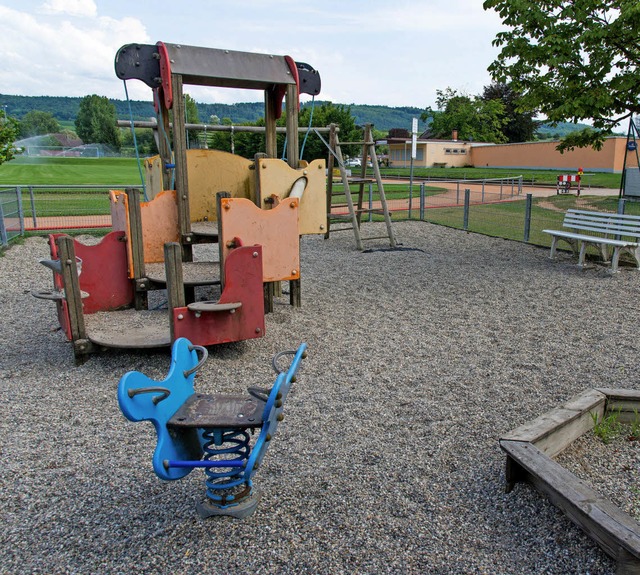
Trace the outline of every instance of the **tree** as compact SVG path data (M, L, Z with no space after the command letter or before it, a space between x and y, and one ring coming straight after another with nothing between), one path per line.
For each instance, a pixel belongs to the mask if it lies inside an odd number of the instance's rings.
M194 98L188 94L184 94L185 112L185 123L199 124L200 122L197 104ZM188 141L193 141L193 140L197 141L199 138L199 130L187 130Z
M60 132L60 125L53 115L53 113L36 110L34 110L27 113L23 118L19 125L20 135L22 138L26 138L34 136Z
M351 112L350 106L336 105L326 100L319 105L314 104L313 111L312 127L326 127L333 123L339 127L339 140L343 142L356 141L361 141L363 137L362 128L357 126L355 119ZM314 133L310 132L306 141L304 133L300 133L300 145L304 144L304 149L301 158L308 161L315 159L327 158L329 154L327 147ZM299 126L308 128L312 110L311 105L306 105L301 110L299 117ZM351 146L341 146L341 150L344 156L361 155L361 146ZM328 140L327 136L323 135L324 140Z
M445 91L437 90L436 104L438 111L428 107L421 116L422 121L431 121L429 129L435 138L451 138L453 131L458 131L458 139L484 142L503 143L508 141L502 130L506 123L504 104L499 99L485 100L479 97L460 94L455 90L448 87Z
M482 96L483 101L500 100L504 107L506 123L502 128L502 131L509 143L532 141L536 135L536 133L539 123L534 118L534 113L531 111L519 111L519 94L508 84L493 82L489 86L485 86Z
M573 133L564 138L558 148L562 150L591 145L598 150L617 124L640 111L640 44L637 39L640 28L640 4L635 0L484 0L484 10L495 9L509 30L498 33L492 44L502 49L489 69L496 82L509 82L520 95L519 106L520 110L535 110L546 116L552 124L565 121L591 120L595 129Z
M10 161L14 157L17 150L14 145L14 142L18 134L18 123L15 119L8 116L4 110L0 109L0 164L6 161Z
M76 131L79 137L85 143L95 143L106 144L118 150L121 144L120 133L116 125L117 119L115 107L106 97L101 97L97 95L85 96L81 101L75 123Z

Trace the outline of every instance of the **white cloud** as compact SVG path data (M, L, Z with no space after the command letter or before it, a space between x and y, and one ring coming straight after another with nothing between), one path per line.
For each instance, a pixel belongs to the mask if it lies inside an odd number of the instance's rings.
M52 18L40 14L34 15L0 6L0 36L3 40L0 50L0 61L4 62L0 70L0 84L3 93L25 95L43 95L82 96L94 93L111 97L123 97L122 85L115 76L113 64L116 51L125 43L149 41L144 24L134 18L85 17L79 22L71 18L57 16ZM60 9L82 3L65 0L51 0L51 4L57 3Z
M97 15L97 6L93 0L49 0L43 3L42 8L45 13L60 14L65 14L73 16L92 17Z

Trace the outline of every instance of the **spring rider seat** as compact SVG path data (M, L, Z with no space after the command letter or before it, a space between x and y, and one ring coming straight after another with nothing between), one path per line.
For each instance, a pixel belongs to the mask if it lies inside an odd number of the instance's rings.
M258 468L283 416L283 405L301 361L306 355L306 344L301 344L297 351L284 351L274 357L272 363L277 376L271 389L250 387L247 394L201 394L194 391L195 372L201 368L207 358L207 348L191 344L186 338L179 338L173 344L170 370L166 379L160 382L152 380L140 372L128 372L121 378L118 388L118 401L123 414L131 421L150 420L157 431L157 444L153 457L153 469L160 479L173 480L184 478L193 468L203 468L206 476L206 498L195 507L202 518L221 515L243 518L251 515L255 510L261 494L253 487L252 476ZM283 371L279 365L281 358L287 355L294 356L288 368ZM252 437L258 429L258 435L252 446Z

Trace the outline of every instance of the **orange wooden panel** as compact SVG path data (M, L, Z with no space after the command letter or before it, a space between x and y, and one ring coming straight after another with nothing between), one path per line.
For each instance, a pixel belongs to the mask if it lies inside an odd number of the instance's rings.
M259 245L263 246L263 281L268 282L299 279L300 273L298 218L298 198L286 198L272 210L262 210L249 200L241 198L223 198L221 202L222 210L221 219L223 250L223 262L234 248L230 244L236 237L242 246Z
M141 213L144 255L144 263L158 263L164 261L164 244L168 242L180 242L176 195L176 191L162 191L153 200L141 203Z

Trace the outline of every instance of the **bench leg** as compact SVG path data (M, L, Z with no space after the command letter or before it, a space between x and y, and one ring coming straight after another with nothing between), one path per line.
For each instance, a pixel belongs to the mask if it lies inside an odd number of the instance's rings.
M608 262L609 260L609 254L608 247L607 245L603 243L604 244L600 244L600 250L603 262Z
M631 248L629 251L636 261L636 265L638 270L640 270L640 246L634 248Z
M611 262L611 273L614 274L618 272L618 265L620 253L620 247L615 247L614 249L613 256Z
M559 238L555 236L553 236L551 245L550 258L551 259L555 259L557 244Z
M578 267L583 268L585 263L586 250L587 244L586 242L582 241L580 247L578 263Z

